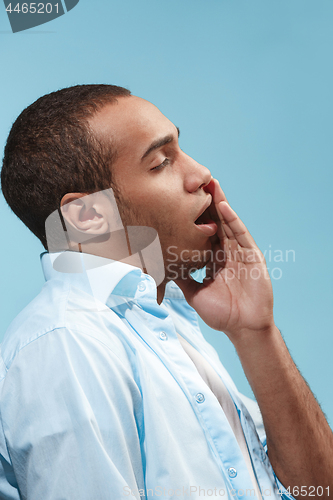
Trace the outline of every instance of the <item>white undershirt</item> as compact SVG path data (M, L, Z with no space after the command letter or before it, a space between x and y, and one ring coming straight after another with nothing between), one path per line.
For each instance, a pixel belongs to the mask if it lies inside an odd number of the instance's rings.
M182 337L178 334L179 340L183 348L194 364L199 374L214 394L219 402L226 416L237 441L244 458L248 470L258 499L262 500L262 498L254 472L244 435L240 422L239 417L232 399L229 393L221 379L203 356L190 344Z

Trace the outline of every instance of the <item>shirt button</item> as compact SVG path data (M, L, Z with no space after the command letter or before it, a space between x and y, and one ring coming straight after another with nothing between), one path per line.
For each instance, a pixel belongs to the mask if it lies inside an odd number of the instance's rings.
M163 331L161 331L159 335L161 340L167 340L168 338L167 334Z
M260 454L261 461L263 462L265 461L267 456L265 450L263 449L261 449Z
M237 472L235 468L231 467L228 470L229 477L234 478L237 476Z
M197 393L196 396L196 401L199 403L203 403L205 400L205 398L203 394L201 393Z
M142 292L146 289L146 285L144 283L140 283L138 286L138 290L141 292Z

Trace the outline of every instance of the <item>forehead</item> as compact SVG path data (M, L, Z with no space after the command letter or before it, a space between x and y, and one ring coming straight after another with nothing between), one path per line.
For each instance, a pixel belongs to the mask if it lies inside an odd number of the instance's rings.
M90 121L90 125L99 139L106 140L111 140L111 142L119 154L139 154L145 151L148 145L153 141L169 134L176 134L176 127L160 112L158 108L151 103L141 98L134 96L118 98L116 103L105 105Z

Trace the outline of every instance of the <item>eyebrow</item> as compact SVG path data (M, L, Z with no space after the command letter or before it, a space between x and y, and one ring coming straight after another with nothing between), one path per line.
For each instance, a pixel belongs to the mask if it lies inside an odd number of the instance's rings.
M143 155L141 159L141 161L143 160L153 151L164 146L164 145L168 144L174 140L174 136L170 134L160 139L153 141L149 147ZM178 127L176 127L179 138L180 132L180 131Z

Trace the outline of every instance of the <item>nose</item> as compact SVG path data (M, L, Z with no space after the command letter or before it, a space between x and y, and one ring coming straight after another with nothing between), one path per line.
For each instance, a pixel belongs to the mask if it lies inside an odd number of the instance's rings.
M210 170L206 167L202 165L197 162L192 158L185 154L184 179L184 186L186 191L192 193L208 185L212 178Z

